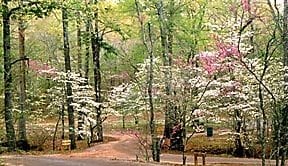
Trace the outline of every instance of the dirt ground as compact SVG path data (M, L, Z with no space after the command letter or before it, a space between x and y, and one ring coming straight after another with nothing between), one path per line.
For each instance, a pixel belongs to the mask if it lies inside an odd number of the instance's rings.
M70 157L68 158L104 158L109 159L132 160L136 160L136 156L138 156L138 159L144 161L143 150L142 153L139 149L139 139L132 134L128 132L116 132L107 136L116 138L115 140L104 144L99 144L87 149L82 152L73 153L69 154L53 155L62 158ZM218 157L214 157L207 155L206 159L206 163L210 165L231 165L235 166L250 165L261 165L261 159L238 158ZM182 164L182 155L176 154L161 154L161 163L169 163ZM194 156L188 154L187 159L187 164L194 164ZM273 161L267 160L267 165L273 165L276 163ZM198 160L199 164L203 161L200 157Z
M69 157L84 157L84 158L88 157L107 158L128 159L135 159L136 154L138 153L137 140L136 138L135 138L130 134L125 133L121 132L116 132L114 133L109 135L105 135L107 136L115 138L115 141L111 141L107 143L103 144L99 144L94 146L87 149L82 152L73 153L69 154ZM60 155L64 157L68 155Z
M115 163L108 162L117 160L119 165L128 165L123 161L135 161L137 156L138 160L144 161L144 157L142 156L138 146L140 141L132 134L128 132L115 132L106 136L115 138L114 140L106 143L100 144L95 145L81 152L74 152L62 154L58 154L35 156L16 156L4 156L4 160L8 163L13 163L17 162L21 164L25 166L47 165L52 166L58 166L60 162L64 166L70 163L69 165L79 165L88 166L94 163L94 165L115 165ZM261 159L236 158L214 157L208 155L206 158L206 164L208 165L225 166L223 165L240 166L256 166L261 165ZM161 165L178 165L182 163L182 156L178 154L161 154ZM192 165L194 164L194 156L190 155L187 158L187 164ZM275 165L275 161L267 161L267 165ZM203 161L199 158L198 160L199 164ZM160 163L154 163L154 165L158 165ZM64 161L69 161L67 163ZM143 165L148 165L147 163Z

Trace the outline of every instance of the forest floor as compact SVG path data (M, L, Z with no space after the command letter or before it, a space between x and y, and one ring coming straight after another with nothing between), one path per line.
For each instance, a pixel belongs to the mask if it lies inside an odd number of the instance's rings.
M143 165L181 165L182 161L182 155L176 154L161 154L161 163L150 163L136 162L136 155L139 161L144 161L144 158L138 146L139 139L138 139L130 133L120 132L116 132L107 136L115 138L114 140L106 143L101 144L97 144L91 147L80 152L74 152L62 154L55 154L35 156L36 155L14 156L10 156L12 155L2 157L6 163L6 165L36 166L40 165L59 166L75 166L88 166L93 165L106 166L121 165L125 166L132 165L130 166ZM236 166L252 166L261 165L261 160L259 159L240 158L218 157L208 156L206 158L206 165L229 166L227 165ZM194 160L192 155L187 155L187 164L193 165ZM267 165L275 165L275 161L267 161ZM200 163L202 162L199 157L198 162Z

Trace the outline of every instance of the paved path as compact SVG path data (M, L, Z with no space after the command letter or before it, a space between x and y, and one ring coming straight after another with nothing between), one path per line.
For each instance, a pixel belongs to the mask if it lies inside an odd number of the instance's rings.
M3 158L6 166L145 166L153 166L156 164L134 162L130 161L116 160L103 159L97 158L95 159L91 158L87 159L79 158L59 158L55 157L25 156L6 156Z
M241 166L261 166L261 160L259 159L240 158L235 158L221 157L206 157L206 161L207 165L222 165ZM165 163L174 163L181 164L182 160L182 155L168 154L162 154L161 157L162 162ZM187 162L185 163L194 164L194 156L190 155L187 156ZM266 163L267 166L271 166L275 165L275 161L271 161L267 160ZM198 157L198 162L199 164L202 163L202 158Z
M99 144L87 149L82 152L73 153L69 154L60 154L37 156L11 156L5 157L5 161L12 164L16 164L26 166L91 166L98 166L109 166L120 165L128 166L141 165L140 163L132 162L131 161L136 159L136 155L141 156L139 152L138 144L138 140L132 135L125 133L113 133L113 135L109 135L117 139L117 141L114 141L103 144ZM206 157L206 161L207 165L221 165L242 166L257 166L262 164L260 159L234 158L215 157ZM175 154L161 154L161 163L173 163L182 164L182 156ZM187 156L187 164L194 164L194 156ZM267 166L271 165L275 165L275 161L267 161ZM198 158L199 164L202 160Z
M141 163L130 160L118 160L106 158L79 158L73 157L69 158L65 158L53 156L28 156L30 155L22 156L8 156L0 157L5 160L6 166L143 166L172 165L177 164L181 164L182 156L178 155L173 155L163 154L161 157L161 164L151 163ZM207 165L220 166L261 166L261 161L256 159L231 158L212 157L208 157L206 160ZM187 161L188 165L192 165L193 161L191 157L192 156L188 156ZM267 166L272 165L276 165L271 162L266 163ZM202 162L199 160L199 164Z

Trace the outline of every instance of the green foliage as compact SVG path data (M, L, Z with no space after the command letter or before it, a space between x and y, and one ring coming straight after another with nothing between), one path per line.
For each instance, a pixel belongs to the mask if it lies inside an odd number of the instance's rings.
M154 43L155 63L155 75L153 80L155 109L161 116L155 120L162 121L165 101L171 101L175 106L175 115L194 119L193 112L198 109L208 111L212 114L205 118L216 118L222 121L221 125L233 129L237 120L235 116L235 110L241 110L241 118L247 123L255 121L260 115L258 96L259 83L253 74L259 77L262 73L264 67L268 64L268 68L263 79L264 84L272 91L280 105L284 104L282 84L283 71L281 59L283 51L281 44L282 39L280 31L275 31L278 25L273 21L273 16L267 12L267 4L256 4L257 12L253 21L242 33L239 40L239 33L241 26L251 19L251 15L243 10L240 1L232 5L233 0L219 0L215 1L203 0L164 1L165 25L169 34L173 36L171 56L173 60L171 81L174 94L170 97L165 94L164 66L159 62L162 57L159 24L155 7L158 1L139 0L141 15L145 28L148 22L152 24L152 38ZM72 0L63 2L50 0L48 1L25 1L24 6L20 8L16 2L9 1L13 21L12 28L16 30L17 26L14 21L21 16L26 21L26 54L32 60L36 60L53 66L60 73L63 69L64 64L60 10L61 7L65 7L69 13L69 31L71 42L71 51L72 71L76 71L77 62L76 29L76 22L80 22L80 26L82 34L82 63L84 59L85 44L91 46L91 42L86 40L91 34L84 33L87 20L94 21L94 13L97 9L99 16L99 38L101 49L101 66L103 77L103 102L109 101L110 109L105 109L108 113L118 116L139 116L147 110L147 53L141 41L141 35L134 0L125 0L115 3L111 1L101 1L97 4L87 4L81 0ZM27 101L29 109L27 116L30 121L44 120L48 117L56 118L65 100L63 89L65 87L64 78L49 77L38 75L33 71L29 69L27 83ZM217 45L219 41L230 44L239 44L238 48L243 55L240 63L235 63L234 59L225 59L224 62L230 62L235 67L233 72L224 72L209 76L203 69L199 61L199 53L208 51L217 53ZM81 107L80 99L87 97L92 100L94 94L90 93L92 89L89 84L87 89L80 86L81 78L75 76L73 92L78 95L75 96L74 108L79 111ZM262 86L263 90L264 108L269 120L276 117L272 112L276 110L270 95ZM18 65L13 65L14 85L14 112L17 118L18 104ZM15 61L18 56L18 34L12 32L12 56ZM235 82L241 84L241 88L237 89L233 94L225 96L220 93ZM3 119L3 86L0 86L0 105L1 119ZM89 106L83 107L91 113L91 118L95 118L92 110L101 103L93 103ZM3 65L0 65L0 85L3 85ZM35 134L35 144L42 144L37 138L39 133L47 132L43 130ZM92 58L90 55L89 79L93 70L91 66ZM111 87L112 77L118 81L115 87ZM216 142L212 149L219 149L221 145ZM269 63L265 65L265 57L269 53ZM247 64L250 72L243 67L243 63ZM196 138L206 143L208 141L203 138ZM211 150L208 145L201 149ZM241 138L247 133L241 131ZM213 81L205 89L209 81ZM81 90L88 94L80 94ZM4 64L1 57L0 64ZM128 122L128 127L133 126ZM0 136L5 134L0 131ZM0 52L4 52L1 47ZM203 98L199 99L203 93ZM196 68L190 68L200 65Z
M105 53L104 52L104 57L106 54L106 57L111 54L114 55L118 55L117 51L118 53L117 49L108 43L104 41L103 40L100 44L101 48L104 49Z
M49 15L51 12L53 10L57 8L58 8L58 4L55 2L43 1L38 5L34 5L28 8L29 9L25 8L24 9L25 15L34 15L39 18L42 18Z
M175 29L179 29L179 33L175 33L175 35L177 42L175 49L180 51L178 52L183 52L184 50L184 56L188 58L198 53L202 50L204 50L207 45L210 41L209 42L208 29L206 25L209 22L208 17L207 8L208 4L207 0L201 2L197 1L196 3L192 2L187 4L182 10L186 11L187 15L183 17L183 15L181 18L181 12L176 13L173 20L174 22Z
M25 17L34 16L38 18L44 18L44 17L49 15L53 10L59 8L59 4L57 2L53 1L31 1L27 2L23 2L23 4L19 4L19 6L15 7L10 9L10 14L12 18L17 18L25 16Z
M3 71L3 66L0 66L0 73L1 77L2 77L4 70Z

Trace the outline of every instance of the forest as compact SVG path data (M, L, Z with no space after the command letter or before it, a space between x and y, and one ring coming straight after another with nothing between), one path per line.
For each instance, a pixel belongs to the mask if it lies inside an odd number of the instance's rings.
M56 158L69 162L71 166L83 157L88 158L85 165L89 166L90 160L103 165L111 165L110 161L101 162L97 159L120 159L116 165L127 165L126 161L132 161L136 165L145 162L143 165L176 162L181 165L192 164L197 165L197 155L203 165L250 165L268 165L285 166L288 153L288 107L287 102L288 93L288 0L56 0L2 0L1 6L0 63L0 165L17 162L17 155L24 156L18 164L31 165L55 165ZM46 153L59 156L47 158L47 164L30 156L43 157ZM237 158L239 162L232 161Z

